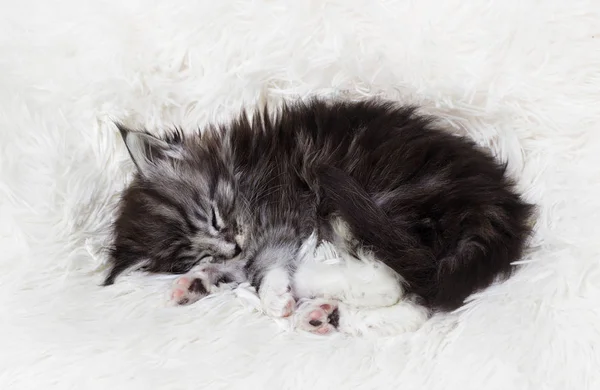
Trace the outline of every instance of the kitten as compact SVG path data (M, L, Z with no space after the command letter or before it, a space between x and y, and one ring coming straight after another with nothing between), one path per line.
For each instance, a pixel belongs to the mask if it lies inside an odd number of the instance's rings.
M177 131L162 139L118 125L137 170L136 178L123 194L120 212L114 226L114 245L111 255L111 269L104 284L111 284L122 271L140 265L149 272L184 273L193 270L175 282L172 299L179 304L192 303L222 283L233 284L248 281L256 288L266 313L276 317L292 316L296 327L322 335L338 329L354 334L385 323L393 331L415 329L432 310L448 311L458 308L469 295L512 273L511 263L520 258L531 230L530 219L534 208L522 200L506 176L505 167L471 141L436 128L431 118L417 114L416 108L374 99L357 102L315 99L283 105L279 110L259 112L251 116L244 113L227 125L211 127L188 137ZM365 312L383 306L390 314L369 324ZM338 259L336 264L317 260L326 252Z

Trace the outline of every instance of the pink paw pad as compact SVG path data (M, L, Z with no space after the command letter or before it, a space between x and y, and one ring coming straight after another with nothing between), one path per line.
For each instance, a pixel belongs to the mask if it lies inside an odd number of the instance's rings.
M326 326L324 326L319 328L315 330L316 333L321 334L326 334L332 331L333 329L334 328L330 325Z
M336 331L339 321L339 315L337 307L334 303L323 303L316 300L305 303L299 312L297 320L298 326L300 328L315 334L324 335Z
M196 278L183 276L176 280L172 288L170 296L170 301L177 305L186 305L195 302L204 296L208 294L208 292L201 278Z
M185 293L185 291L181 289L175 289L172 291L171 298L173 299L177 299L182 297Z

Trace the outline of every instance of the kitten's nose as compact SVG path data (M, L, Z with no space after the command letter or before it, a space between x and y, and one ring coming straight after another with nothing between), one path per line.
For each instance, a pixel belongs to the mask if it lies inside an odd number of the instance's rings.
M237 243L234 250L234 254L233 257L234 257L238 256L241 252L242 250L241 248Z

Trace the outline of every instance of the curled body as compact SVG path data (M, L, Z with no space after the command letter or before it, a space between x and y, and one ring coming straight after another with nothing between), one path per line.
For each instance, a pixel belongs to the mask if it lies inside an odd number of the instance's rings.
M114 228L114 245L111 254L112 267L104 283L111 284L122 271L137 266L151 272L189 273L176 282L173 300L188 304L209 293L214 284L248 281L256 287L266 312L273 316L292 316L298 327L321 335L341 328L351 333L361 333L353 318L365 318L369 310L386 307L390 321L378 319L377 324L390 322L392 329L412 329L431 311L457 309L470 294L486 287L499 278L510 276L513 262L521 257L531 230L532 206L523 201L506 174L504 166L470 140L440 129L431 118L419 114L416 108L381 100L333 101L314 99L286 104L270 112L266 109L251 115L244 113L226 125L212 126L189 136L177 131L163 138L119 127L138 172L132 184L126 189ZM333 263L324 261L328 253L337 260Z

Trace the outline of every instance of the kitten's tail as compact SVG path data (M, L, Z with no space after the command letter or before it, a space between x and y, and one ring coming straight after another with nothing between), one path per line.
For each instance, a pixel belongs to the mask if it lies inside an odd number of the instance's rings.
M506 277L513 271L512 262L521 256L525 242L524 238L531 230L528 219L533 210L531 205L522 202L516 194L508 195L503 206L505 210L494 219L486 220L483 228L476 224L469 227L455 250L438 260L431 249L418 242L416 237L409 233L408 224L404 226L394 218L393 222L357 181L344 172L336 168L325 166L318 169L317 176L326 202L331 202L330 207L337 211L348 225L353 237L372 249L377 258L401 275L410 291L415 293L424 299L426 305L433 309L452 310L462 305L465 299L474 292L491 284L497 276ZM499 227L491 230L488 225L495 225Z
M317 170L317 177L326 202L334 209L349 226L352 236L374 252L379 259L402 276L406 283L410 285L425 285L435 272L436 262L431 252L425 248L421 247L413 235L408 233L408 229L396 220L392 221L357 181L341 170L330 166L322 165Z
M320 166L317 172L320 188L323 192L324 200L330 204L350 226L357 239L363 241L367 244L383 248L396 249L400 246L406 246L414 244L408 236L397 237L397 233L391 229L391 222L388 217L356 180L341 170L330 166Z

